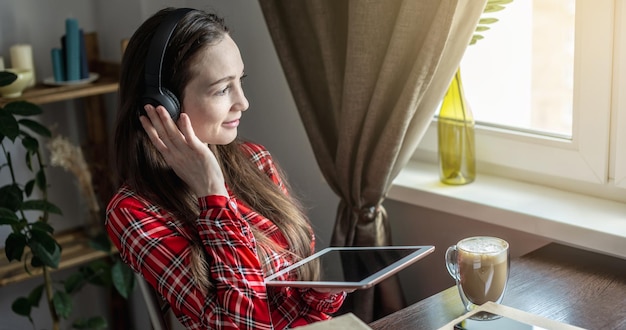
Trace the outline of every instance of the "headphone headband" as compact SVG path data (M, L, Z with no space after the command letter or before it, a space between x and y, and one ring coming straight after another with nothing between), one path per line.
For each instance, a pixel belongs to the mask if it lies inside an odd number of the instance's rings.
M163 64L167 47L171 36L178 23L184 15L193 10L189 8L180 8L169 13L159 25L156 30L149 47L144 68L145 92L142 98L141 106L139 111L143 113L143 104L150 104L156 107L162 105L168 112L173 119L177 120L180 114L181 106L179 101L173 92L162 86L163 82L162 77Z
M178 8L166 16L163 22L160 23L151 41L145 64L145 79L146 87L152 87L156 88L160 91L162 87L162 68L168 43L175 28L182 17L194 9L188 8Z

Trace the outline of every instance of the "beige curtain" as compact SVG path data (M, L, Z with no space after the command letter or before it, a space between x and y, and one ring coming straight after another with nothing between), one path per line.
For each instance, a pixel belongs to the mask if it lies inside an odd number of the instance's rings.
M486 0L259 0L268 27L317 161L329 185L340 198L331 246L379 246L392 244L385 210L382 204L393 180L407 162L429 124L470 40ZM391 278L371 289L351 293L342 312L353 312L367 323L405 306L397 279ZM397 221L408 221L412 219L393 219Z

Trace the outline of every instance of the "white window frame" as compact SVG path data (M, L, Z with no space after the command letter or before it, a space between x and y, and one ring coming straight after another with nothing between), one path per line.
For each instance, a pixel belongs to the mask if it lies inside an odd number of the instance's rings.
M611 145L612 154L615 155L614 180L615 186L623 188L626 188L626 3L623 1L617 1L615 11L615 46L614 53L615 58L614 65L614 77L613 84L614 88L613 97L613 116L615 125L614 130L614 139L615 143Z
M603 185L609 183L610 174L614 174L616 184L626 188L626 95L620 95L618 87L626 85L626 60L620 58L626 55L626 33L613 32L625 28L626 9L622 0L576 0L575 35L573 123L571 140L539 136L500 129L476 126L476 147L479 172L488 171L493 168L508 169L522 173L527 172ZM414 155L414 159L434 161L437 150L436 124L431 124ZM619 108L621 116L613 125L616 131L611 132L611 108L615 114ZM610 154L609 142L612 134L616 142ZM620 69L614 76L614 67Z

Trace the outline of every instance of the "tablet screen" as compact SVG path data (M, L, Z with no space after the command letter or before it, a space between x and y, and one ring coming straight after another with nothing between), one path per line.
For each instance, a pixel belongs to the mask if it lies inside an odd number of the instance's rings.
M305 259L289 267L266 278L265 283L270 286L313 287L321 287L355 289L360 289L370 287L427 255L435 250L433 246L387 246L383 247L332 247L324 249ZM287 281L282 280L287 273L294 272L305 263L314 263L319 270L316 278L310 279Z

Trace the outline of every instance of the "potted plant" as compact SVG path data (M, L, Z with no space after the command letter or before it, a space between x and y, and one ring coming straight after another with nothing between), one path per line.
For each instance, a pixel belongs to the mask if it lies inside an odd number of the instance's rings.
M59 329L61 321L69 318L72 311L72 296L88 283L110 287L114 286L121 296L127 298L134 287L134 279L132 271L124 264L111 249L111 245L106 234L103 230L92 235L90 245L94 248L108 253L109 258L96 260L80 267L61 282L52 281L50 271L58 268L61 257L61 246L54 237L55 231L48 221L51 214L61 215L62 211L48 199L49 186L46 176L46 165L43 158L42 147L37 137L43 139L50 139L52 135L49 129L37 121L30 118L42 113L42 109L33 103L18 100L8 103L0 109L0 139L4 161L0 166L0 171L9 171L10 181L0 187L0 225L11 226L11 232L5 240L5 254L9 262L22 262L25 270L30 274L32 269L40 268L42 272L42 284L38 285L26 296L17 298L12 305L12 309L15 313L27 317L32 324L31 310L39 305L40 299L44 299L49 310L53 329ZM33 177L20 182L15 175L15 164L11 151L21 147L25 152L25 165ZM72 329L100 329L107 328L107 321L101 316L86 318L78 318L72 322ZM17 78L15 74L5 71L0 71L0 86L9 84Z

